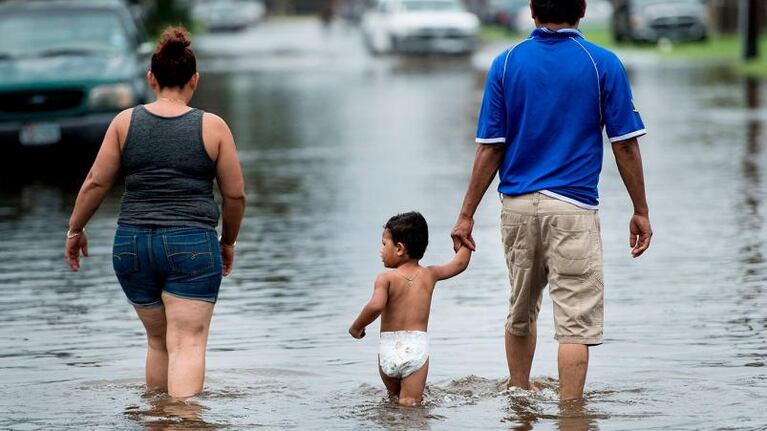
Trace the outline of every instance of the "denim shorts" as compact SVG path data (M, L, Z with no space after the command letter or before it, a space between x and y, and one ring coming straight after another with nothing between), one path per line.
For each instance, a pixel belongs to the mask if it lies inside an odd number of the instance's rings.
M215 230L193 227L161 227L126 225L119 225L115 235L113 250L113 266L118 279L129 302L138 307L150 307L162 305L161 295L163 291L179 298L216 302L222 278L222 265L220 247Z

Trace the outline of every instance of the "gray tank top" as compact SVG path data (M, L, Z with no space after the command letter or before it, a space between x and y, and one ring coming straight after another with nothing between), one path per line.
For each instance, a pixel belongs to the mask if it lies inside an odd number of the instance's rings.
M136 225L216 228L220 213L213 195L213 180L216 176L216 165L206 152L202 137L202 125L203 111L194 109L175 117L161 117L146 110L142 104L133 109L129 130L122 151L122 168L125 179L125 192L122 199L118 223Z

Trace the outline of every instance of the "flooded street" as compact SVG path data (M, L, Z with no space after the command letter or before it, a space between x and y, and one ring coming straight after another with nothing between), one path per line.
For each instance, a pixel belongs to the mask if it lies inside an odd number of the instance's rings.
M469 58L428 58L370 57L355 30L339 28L325 34L314 21L267 22L242 34L199 35L194 43L202 76L193 105L225 117L235 135L246 179L249 206L238 242L234 273L224 281L210 331L205 393L186 404L169 403L162 395L145 393L143 384L144 336L139 322L120 289L111 267L111 248L121 190L118 186L88 225L90 253L79 274L69 272L63 257L63 236L81 177L63 180L42 175L25 181L5 181L0 191L0 419L1 429L403 429L626 430L767 429L767 228L767 83L736 76L721 67L663 61L642 56L624 57L649 135L640 140L654 232L653 246L641 259L631 260L626 232L632 206L608 150L599 189L605 265L605 344L592 349L584 408L560 409L551 301L544 295L533 375L542 392L505 391L506 364L502 337L509 289L500 238L500 202L490 191L477 212L475 232L478 248L466 273L437 285L430 318L431 354L425 408L404 409L387 404L376 366L378 322L360 342L347 335L347 328L370 295L376 274L383 270L378 253L382 225L393 213L420 210L429 222L431 240L423 264L442 263L453 255L449 235L463 198L475 150L473 139L486 67L498 45Z

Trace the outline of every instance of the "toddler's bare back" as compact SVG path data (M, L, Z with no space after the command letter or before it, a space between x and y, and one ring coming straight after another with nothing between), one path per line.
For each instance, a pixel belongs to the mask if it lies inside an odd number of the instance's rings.
M381 274L388 284L387 288L388 294L386 307L382 314L381 331L391 331L412 330L427 331L431 301L436 281L428 268L419 265L417 271L412 271L413 275L404 273L397 269L385 272Z

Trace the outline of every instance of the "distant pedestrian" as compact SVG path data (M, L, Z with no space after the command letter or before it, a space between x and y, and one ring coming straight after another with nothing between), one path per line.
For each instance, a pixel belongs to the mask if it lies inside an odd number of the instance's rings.
M488 73L476 137L478 145L472 174L458 220L452 232L455 249L464 246L475 249L472 233L476 209L497 171L500 177L499 191L503 199L501 218L502 237L511 286L510 306L505 328L506 350L511 386L531 389L529 377L536 344L536 324L544 288L548 285L554 308L555 337L559 342L560 397L564 400L582 398L591 346L601 344L603 339L603 297L602 248L597 210L598 198L597 186L603 159L602 127L606 129L624 183L632 200L634 211L629 224L629 245L633 256L638 257L649 247L652 234L637 136L645 135L645 128L633 102L628 80L620 60L611 52L587 41L577 27L586 10L586 0L531 0L531 11L537 27L530 37L496 57Z
M322 5L319 12L319 17L324 29L327 31L330 29L335 13L335 0L325 0Z
M210 322L222 278L231 272L235 253L235 244L244 210L244 183L233 137L226 123L219 117L188 106L199 81L189 35L183 28L173 27L162 33L152 58L147 78L157 101L125 110L116 116L109 127L97 157L79 193L69 224L65 249L66 260L74 272L80 269L80 254L89 255L85 226L102 202L122 171L125 178L125 190L122 200L112 255L114 270L128 300L134 307L147 333L146 383L148 387L165 390L173 397L183 398L198 394L203 388L205 369L205 353ZM215 231L221 214L213 196L213 179L216 179L222 196L223 225L220 240Z

